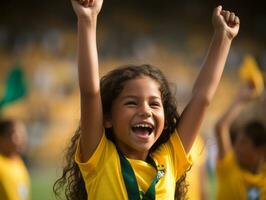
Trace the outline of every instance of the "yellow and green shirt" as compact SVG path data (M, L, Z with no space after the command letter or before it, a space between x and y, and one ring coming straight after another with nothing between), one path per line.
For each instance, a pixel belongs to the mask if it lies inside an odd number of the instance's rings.
M80 150L78 145L75 157L75 159L78 164L85 182L88 199L99 200L105 199L106 200L124 200L128 198L126 189L122 175L119 156L116 148L114 144L106 138L104 133L103 136L97 148L91 158L87 162L83 163L80 160ZM177 132L174 132L167 143L163 144L151 155L155 162L158 169L164 172L164 176L159 181L156 185L156 199L167 200L173 200L174 198L175 188L176 182L184 172L191 164L190 157L187 156ZM149 164L141 160L128 159L135 173L139 188L140 191L146 192L152 181L157 171Z
M232 151L226 155L223 159L218 161L217 166L218 189L217 194L217 200L266 200L266 166L263 167L261 173L257 174L253 174L243 169L241 169L237 163L234 153Z
M29 200L30 198L30 180L28 172L23 162L19 157L11 159L5 157L1 155L0 156L0 200Z

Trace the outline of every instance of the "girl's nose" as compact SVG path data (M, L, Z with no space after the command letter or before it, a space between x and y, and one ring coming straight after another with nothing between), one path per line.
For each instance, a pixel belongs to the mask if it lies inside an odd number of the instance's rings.
M144 112L140 113L140 116L146 118L147 118L151 117L151 113L149 112Z
M151 117L152 116L150 107L148 106L150 105L145 105L141 106L139 113L140 116L146 118Z

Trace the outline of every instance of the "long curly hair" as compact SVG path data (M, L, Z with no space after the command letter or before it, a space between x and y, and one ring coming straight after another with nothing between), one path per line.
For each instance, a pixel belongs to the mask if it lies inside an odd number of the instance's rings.
M151 148L149 152L153 152L162 144L166 142L177 126L180 117L177 111L177 105L175 97L170 88L168 81L160 70L152 65L145 64L140 66L132 65L128 65L120 67L111 71L101 78L100 84L100 88L103 110L103 115L106 117L110 116L113 102L121 92L127 81L143 76L147 76L153 79L159 83L165 117L165 127L161 135ZM78 166L74 160L74 156L77 146L77 142L80 135L80 127L72 138L66 154L66 165L63 169L63 174L55 183L53 189L56 196L60 198L60 193L63 188L65 196L68 200L87 200L87 194L85 188L85 184ZM187 186L185 182L186 172L185 172L176 184L176 191L175 198L176 200L185 199L186 190ZM108 139L114 142L112 129L106 127L105 132Z

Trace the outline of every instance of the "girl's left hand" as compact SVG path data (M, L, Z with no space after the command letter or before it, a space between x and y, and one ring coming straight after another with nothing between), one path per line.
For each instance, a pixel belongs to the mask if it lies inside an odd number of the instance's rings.
M216 32L217 31L225 32L229 39L233 39L238 33L240 25L240 22L239 17L235 15L235 13L226 10L222 10L222 6L219 6L215 8L213 13L212 22Z
M92 19L93 17L97 17L102 7L103 1L104 0L71 0L72 5L74 10L76 14L79 19Z

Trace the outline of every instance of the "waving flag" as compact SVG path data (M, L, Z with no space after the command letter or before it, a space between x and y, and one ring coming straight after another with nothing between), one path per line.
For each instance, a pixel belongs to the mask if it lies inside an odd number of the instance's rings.
M10 71L7 76L7 78L5 84L5 89L4 96L2 97L0 97L0 109L1 109L6 106L13 102L22 98L26 95L27 91L27 87L24 73L20 66L19 65L15 65Z
M257 63L254 57L250 55L246 55L243 61L243 62L240 67L240 75L241 79L249 84L253 84L252 85L255 89L254 95L258 96L262 94L264 90L264 84L263 75L260 69L259 68Z

